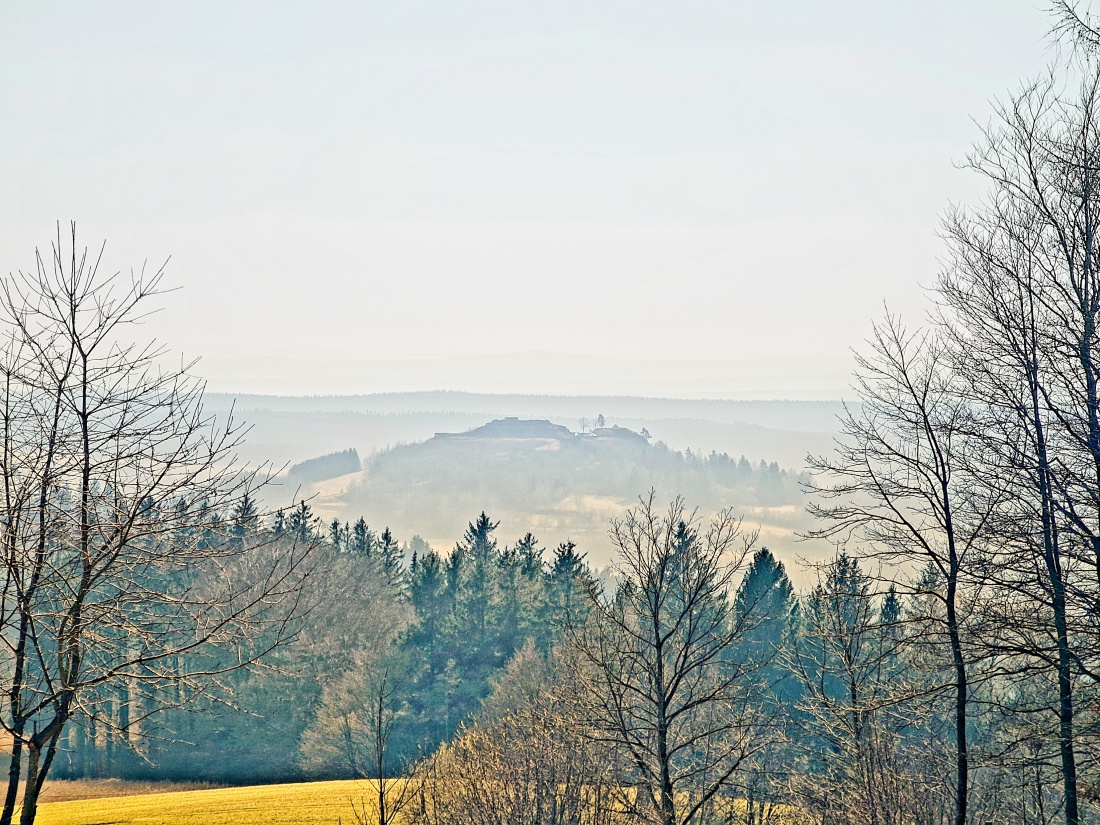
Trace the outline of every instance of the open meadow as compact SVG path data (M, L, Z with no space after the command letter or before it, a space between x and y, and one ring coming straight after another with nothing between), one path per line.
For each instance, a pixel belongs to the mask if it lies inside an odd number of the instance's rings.
M67 795L80 798L84 794L113 793L115 789L132 791L131 795L72 799L41 804L37 821L41 825L230 825L335 825L339 823L350 825L362 820L364 810L369 816L377 810L371 801L372 784L363 780L326 781L227 788L206 788L187 790L164 790L178 786L171 783L120 783L109 780L55 783L52 794L44 792L43 799ZM747 810L745 799L730 800L736 821L752 821L767 814L767 821L777 825L793 825L797 820L795 810L783 805L770 805L755 809L755 816ZM405 822L400 814L395 822Z
M39 808L37 821L43 825L186 825L324 825L335 825L341 818L344 823L354 823L353 806L358 809L369 788L365 781L337 781L147 793L134 795L44 803Z

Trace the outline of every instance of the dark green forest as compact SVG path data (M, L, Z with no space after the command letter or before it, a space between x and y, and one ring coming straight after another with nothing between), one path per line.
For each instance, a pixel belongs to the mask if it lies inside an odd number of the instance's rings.
M747 800L759 816L773 815L794 798L805 808L825 813L872 801L894 805L894 816L917 817L922 809L947 813L954 803L942 779L952 734L949 651L943 646L943 573L932 564L895 583L844 551L817 568L815 586L798 595L781 561L741 531L735 519L700 522L678 499L667 511L645 498L611 529L622 550L614 570L595 571L572 541L545 548L531 532L507 543L489 514L478 514L448 554L370 527L365 521L322 523L306 503L262 520L249 499L223 518L209 513L192 523L210 541L228 540L263 548L275 543L312 544L316 558L303 587L308 604L291 637L258 667L230 670L216 685L190 695L178 684L170 697L150 692L150 685L123 682L95 697L96 715L74 719L52 768L59 777L107 776L245 784L328 778L363 778L462 769L490 770L478 737L506 736L515 748L533 747L526 736L545 736L576 753L583 771L605 770L598 745L562 732L537 732L547 702L580 730L600 714L573 679L597 680L616 620L629 629L650 610L663 615L679 653L705 654L708 668L731 674L725 693L706 694L722 722L711 730L705 713L669 735L708 737L728 748L706 770L730 765L735 782L716 785ZM968 698L974 710L967 724L971 753L981 755L981 786L997 789L983 809L1027 798L1030 812L1057 807L1056 771L1040 755L1055 718L1041 711L1047 675L1038 669L1024 677L1002 670L984 672ZM1082 759L1099 719L1083 700L1078 715ZM668 666L690 681L683 691L700 675L670 652ZM677 622L708 623L714 625L695 637ZM620 660L613 672L618 680L632 678ZM682 783L694 770L677 758ZM663 552L646 542L664 535ZM508 728L526 717L535 727Z
M229 516L234 534L243 542L313 541L319 554L306 588L312 602L296 638L259 668L234 673L209 695L180 696L178 703L123 690L100 698L97 707L109 707L108 719L83 719L72 727L54 768L58 776L185 779L237 784L372 775L363 716L372 678L385 671L395 690L386 700L398 719L386 758L388 771L400 772L407 763L431 754L476 716L510 661L526 647L544 656L562 642L566 619L578 620L592 594L613 594L618 582L612 571L593 571L581 549L568 540L548 549L530 532L509 544L497 539L498 523L480 513L449 553L439 554L419 541L399 543L386 528L376 532L363 521L323 524L304 502L291 512L275 514L265 526L246 508ZM794 593L782 564L766 549L758 551L736 595L738 610L759 616L741 654L761 646L770 660L796 612ZM167 706L148 720L134 721L143 706ZM210 538L226 527L214 521Z

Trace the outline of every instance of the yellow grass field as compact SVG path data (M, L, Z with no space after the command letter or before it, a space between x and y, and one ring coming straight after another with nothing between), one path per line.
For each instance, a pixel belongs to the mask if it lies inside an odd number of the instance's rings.
M150 784L133 795L74 799L40 804L37 821L41 825L300 825L356 825L354 810L372 809L370 784L361 779L276 785L159 792ZM779 804L771 813L767 821L783 825L794 825L802 820L795 809ZM97 793L94 783L75 782L70 790L75 796L84 792ZM743 817L745 808L745 800L734 800L731 804Z
M355 823L351 805L359 806L361 798L370 794L367 782L353 780L186 791L47 803L39 805L37 821L41 825L266 825L335 825L340 818L345 825Z

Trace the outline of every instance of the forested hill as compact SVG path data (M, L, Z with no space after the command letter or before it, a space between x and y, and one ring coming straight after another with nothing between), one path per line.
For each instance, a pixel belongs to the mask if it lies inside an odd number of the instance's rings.
M298 492L314 496L310 505L326 521L364 516L371 525L387 525L400 537L421 536L438 549L447 550L472 516L484 510L500 521L502 535L534 533L547 543L574 540L598 566L612 558L607 525L652 488L664 499L679 494L706 515L729 507L760 528L762 539L780 555L793 558L796 551L794 532L808 526L803 505L800 474L768 461L752 462L738 454L674 450L648 433L616 425L599 427L580 433L551 420L504 418L462 433L439 433L426 441L394 447L374 454L362 472L315 483Z
M209 394L206 401L211 412L224 413L233 408L235 417L252 427L240 455L251 462L271 461L281 466L352 448L364 456L396 444L423 441L442 431L461 432L510 415L528 419L549 419L577 431L593 425L601 414L607 422L636 430L648 429L655 441L663 441L678 450L725 452L757 463L762 459L799 471L806 454L830 451L842 405L837 401L750 400L719 400L616 396L565 396L475 393L435 391L341 396L292 396Z

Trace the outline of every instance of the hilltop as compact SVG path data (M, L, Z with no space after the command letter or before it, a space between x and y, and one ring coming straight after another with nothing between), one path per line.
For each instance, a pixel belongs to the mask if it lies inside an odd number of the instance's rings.
M365 462L365 469L302 487L301 494L314 496L312 506L326 521L335 518L351 522L362 514L373 527L389 526L403 539L418 533L437 549L448 550L470 519L483 510L501 522L501 538L508 542L531 530L546 546L571 538L600 566L611 560L612 548L607 533L608 523L652 488L663 498L679 494L705 515L730 507L761 529L761 540L788 558L794 554L794 532L808 526L801 494L802 475L772 462L755 462L723 452L680 451L652 439L647 432L614 425L578 432L552 420L505 417L462 432L439 432L426 440L379 451Z
M579 431L603 414L609 424L651 433L654 441L662 441L677 450L727 452L757 462L762 460L800 471L806 454L830 450L842 407L840 401L719 400L601 395L563 396L436 391L335 396L296 396L213 394L206 396L210 410L223 415L232 408L236 417L252 426L240 455L249 462L272 461L278 466L354 448L364 457L398 444L425 441L440 432L465 432L492 421L512 416L530 420L547 419Z

